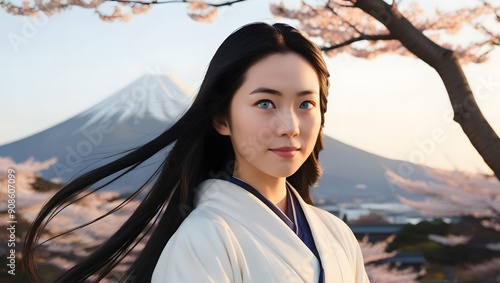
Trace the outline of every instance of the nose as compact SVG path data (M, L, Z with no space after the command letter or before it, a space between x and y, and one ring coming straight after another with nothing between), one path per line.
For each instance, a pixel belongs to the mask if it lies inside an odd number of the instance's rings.
M276 128L277 134L280 136L286 136L284 135L291 137L297 136L300 132L299 125L299 120L296 114L293 110L291 111L280 111L280 115L277 118L277 124L278 124Z

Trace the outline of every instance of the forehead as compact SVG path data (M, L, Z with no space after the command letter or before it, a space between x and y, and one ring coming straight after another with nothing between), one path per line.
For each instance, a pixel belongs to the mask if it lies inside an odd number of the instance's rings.
M244 84L260 87L263 86L267 87L286 88L292 89L294 91L298 89L307 89L319 91L319 81L317 73L313 67L301 56L295 53L281 53L269 55L258 61L247 70Z

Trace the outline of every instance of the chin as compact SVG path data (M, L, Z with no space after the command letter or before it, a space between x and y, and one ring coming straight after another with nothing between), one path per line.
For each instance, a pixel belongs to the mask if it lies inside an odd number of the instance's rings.
M280 170L278 171L274 170L274 172L270 172L270 174L268 174L277 178L287 178L293 175L298 169L298 168L294 170L292 169L284 170Z

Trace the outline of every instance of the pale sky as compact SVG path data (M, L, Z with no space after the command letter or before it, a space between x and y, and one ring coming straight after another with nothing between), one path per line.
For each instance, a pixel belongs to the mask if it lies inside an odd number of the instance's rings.
M159 5L147 14L135 16L128 22L103 22L91 11L75 8L47 18L37 19L9 15L0 9L0 99L0 145L15 141L51 127L91 107L151 70L172 73L194 90L198 87L211 57L220 43L233 31L244 24L255 21L276 22L268 10L269 1L250 1L223 8L213 24L198 23L190 19L183 4ZM369 61L342 54L333 58L326 58L332 77L325 131L327 135L372 153L391 158L406 160L435 167L487 173L491 172L470 144L458 125L451 120L451 108L447 94L435 70L415 58L387 55ZM463 67L481 110L496 132L500 133L500 49L493 51L490 61L484 64ZM22 38L21 43L13 44L11 38Z

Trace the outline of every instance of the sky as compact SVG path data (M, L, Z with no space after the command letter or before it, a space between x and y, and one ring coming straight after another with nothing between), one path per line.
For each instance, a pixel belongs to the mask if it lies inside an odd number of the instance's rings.
M78 8L73 8L47 18L43 16L38 19L11 15L0 10L0 114L0 145L13 142L49 128L74 116L103 100L144 74L158 72L173 74L194 91L200 84L209 62L217 47L232 31L249 22L260 21L271 23L285 20L273 18L269 10L269 1L248 1L220 9L216 19L211 25L190 20L183 4L158 5L145 15L136 15L128 22L102 22L94 12ZM360 59L342 54L332 58L325 57L332 76L324 133L334 138L369 152L393 159L405 160L434 167L482 173L491 173L458 125L452 121L452 110L446 91L437 73L423 62L411 57L384 55L371 60ZM500 48L492 52L490 60L480 65L470 64L463 67L476 99L484 115L496 132L500 133ZM23 39L14 44L12 38Z

